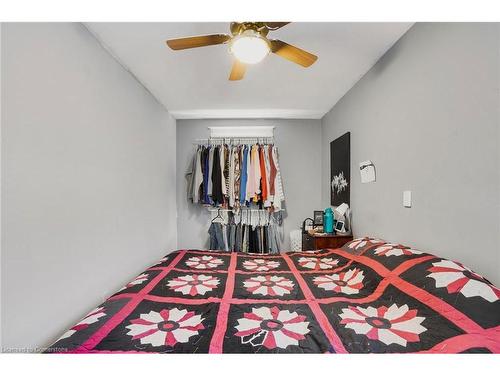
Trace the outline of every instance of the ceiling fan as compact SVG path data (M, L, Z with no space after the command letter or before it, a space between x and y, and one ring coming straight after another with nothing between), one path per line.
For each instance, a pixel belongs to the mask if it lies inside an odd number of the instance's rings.
M235 58L229 78L229 80L241 80L244 76L248 64L255 64L261 61L271 52L277 55L304 67L309 67L316 61L318 57L306 51L279 40L267 38L268 33L289 24L289 22L232 22L230 25L230 31L232 35L224 34L217 34L198 36L167 40L167 45L174 50L180 50L229 43L229 51Z

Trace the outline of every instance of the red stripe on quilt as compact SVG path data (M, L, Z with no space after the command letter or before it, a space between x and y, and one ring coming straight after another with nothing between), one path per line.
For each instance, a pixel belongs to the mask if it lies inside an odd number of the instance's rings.
M235 273L237 262L237 253L233 252L231 255L228 271L228 278L227 276L225 291L219 307L215 329L210 344L209 353L223 353L223 346L224 336L227 328L227 324L230 306L230 300L233 294L235 282Z
M459 353L474 348L487 348L493 353L500 353L500 327L495 327L484 330L482 333L472 333L455 336L438 343L431 349L424 351L420 351L417 353L436 353L440 354L455 353Z
M153 279L138 293L120 310L114 315L88 339L79 347L74 352L87 352L96 346L119 324L129 315L152 289L169 273L182 258L187 251L181 251L167 267Z
M331 250L331 253L339 255L345 258L350 259L356 262L361 263L369 267L373 270L379 274L383 276L387 275L391 271L377 261L373 259L366 257L362 255L354 255L342 250L338 250L334 249L335 250Z
M312 311L318 323L322 329L336 353L348 353L346 349L345 349L341 340L331 325L326 316L321 309L313 294L300 274L292 260L287 254L283 254L283 258L287 263L289 267L301 288L308 305Z
M479 325L467 316L444 301L430 293L400 278L396 279L398 280L391 282L394 286L413 298L426 305L439 313L444 317L463 330L468 333L479 333L485 330Z

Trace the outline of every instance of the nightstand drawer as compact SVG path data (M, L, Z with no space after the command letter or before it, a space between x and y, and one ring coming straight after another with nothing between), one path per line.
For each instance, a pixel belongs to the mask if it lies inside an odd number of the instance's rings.
M345 244L353 240L352 236L333 235L323 236L312 236L308 234L304 234L302 242L302 250L316 250L328 248L333 248L333 249L342 247Z

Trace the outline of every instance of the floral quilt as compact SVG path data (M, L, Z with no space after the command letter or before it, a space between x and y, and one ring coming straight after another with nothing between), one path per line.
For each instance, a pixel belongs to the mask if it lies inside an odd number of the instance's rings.
M338 249L266 255L189 250L172 252L142 273L61 336L48 351L79 353L372 353L443 353L500 352L500 290L485 279L460 263L441 258L398 244L394 244L371 238L360 238Z

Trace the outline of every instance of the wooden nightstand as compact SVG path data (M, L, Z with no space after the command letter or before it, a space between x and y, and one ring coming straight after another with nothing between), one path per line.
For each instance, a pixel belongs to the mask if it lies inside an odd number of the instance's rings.
M303 233L302 240L302 250L317 250L327 248L340 248L345 244L353 240L353 235L335 235L331 234L325 235L312 235L308 233Z

